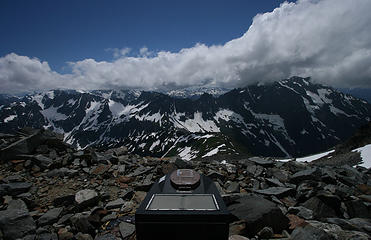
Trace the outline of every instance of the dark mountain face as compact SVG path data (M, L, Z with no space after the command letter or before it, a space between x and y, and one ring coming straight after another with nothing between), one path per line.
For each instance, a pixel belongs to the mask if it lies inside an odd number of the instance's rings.
M218 153L228 154L237 153L246 153L265 156L300 156L328 149L351 135L354 130L370 121L371 107L367 102L339 92L331 88L313 84L307 79L294 77L268 85L255 85L240 89L235 89L217 97L205 93L196 99L184 98L175 98L162 93L127 90L111 90L83 92L54 90L44 93L31 95L2 104L0 108L0 131L7 132L26 126L43 127L64 134L65 141L81 148L93 145L98 146L114 146L126 144L130 151L143 155L162 156L180 155L184 159L213 156Z

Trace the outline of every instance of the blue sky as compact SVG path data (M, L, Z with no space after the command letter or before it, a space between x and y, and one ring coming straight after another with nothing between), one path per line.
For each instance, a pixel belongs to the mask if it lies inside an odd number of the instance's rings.
M293 1L271 0L186 0L127 1L111 0L54 0L1 0L0 8L0 93L41 90L56 88L83 89L126 88L140 88L149 90L174 89L192 86L216 86L232 88L258 83L267 83L294 76L311 77L313 82L341 88L371 88L371 13L371 0L301 0Z
M184 48L192 47L197 43L203 43L208 45L223 44L232 39L239 37L246 32L256 14L270 11L279 6L282 0L210 0L181 0L161 0L157 1L145 0L130 1L112 0L107 1L97 0L65 0L61 1L39 0L32 1L26 0L1 0L0 5L0 27L1 31L0 46L0 57L12 52L21 55L36 57L47 62L55 71L62 71L66 62L75 61L87 58L92 58L98 61L112 59L112 53L109 49L129 47L133 54L144 46L155 51L166 50L174 52Z

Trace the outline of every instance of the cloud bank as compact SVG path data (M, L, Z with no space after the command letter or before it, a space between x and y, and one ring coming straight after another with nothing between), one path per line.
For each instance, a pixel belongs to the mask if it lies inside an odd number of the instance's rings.
M336 87L371 87L371 0L299 0L295 3L284 3L273 11L255 16L252 24L245 34L222 45L207 46L203 44L197 44L191 48L185 48L177 52L164 51L154 52L145 47L139 50L139 55L135 57L129 56L130 48L111 49L115 58L112 62L89 59L68 63L73 71L69 74L62 74L52 71L47 62L13 53L0 58L0 80L2 92L10 92L56 88L102 89L107 88L125 88L168 89L192 86L211 86L238 87L260 82L264 83L283 79L295 75L312 77L313 81Z

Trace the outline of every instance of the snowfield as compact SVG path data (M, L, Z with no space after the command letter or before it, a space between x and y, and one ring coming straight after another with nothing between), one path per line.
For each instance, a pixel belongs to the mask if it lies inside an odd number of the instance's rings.
M8 117L4 119L5 124L6 123L13 120L18 116L16 115L12 115L8 116Z
M310 162L316 160L317 160L330 154L331 153L332 153L336 150L332 150L330 151L329 151L322 153L317 154L295 159L298 162ZM292 158L288 159L280 159L279 161L285 162L293 160Z
M317 160L330 154L331 153L332 153L336 150L332 150L327 152L326 152L313 155L305 157L295 159L297 160L295 161L302 162L310 162L316 160Z
M352 150L352 152L358 152L361 154L361 158L363 162L357 165L367 168L371 168L371 144L368 144L368 145ZM307 157L297 158L296 157L296 161L301 162L311 162L315 160L317 160L323 157L327 156L335 151L336 150L332 150L326 152L308 156ZM278 161L286 162L294 159L281 159Z
M358 165L367 168L371 168L371 144L369 144L367 145L353 150L352 152L360 152L363 163L362 163Z

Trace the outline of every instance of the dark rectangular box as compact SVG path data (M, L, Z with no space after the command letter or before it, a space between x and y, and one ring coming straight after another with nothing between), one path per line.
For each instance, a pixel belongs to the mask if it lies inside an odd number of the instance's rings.
M176 189L170 180L170 173L154 184L139 207L135 215L136 233L137 240L171 239L172 240L203 240L207 239L220 240L227 240L229 233L229 225L230 215L215 185L212 180L201 174L199 185L195 188L187 191Z

